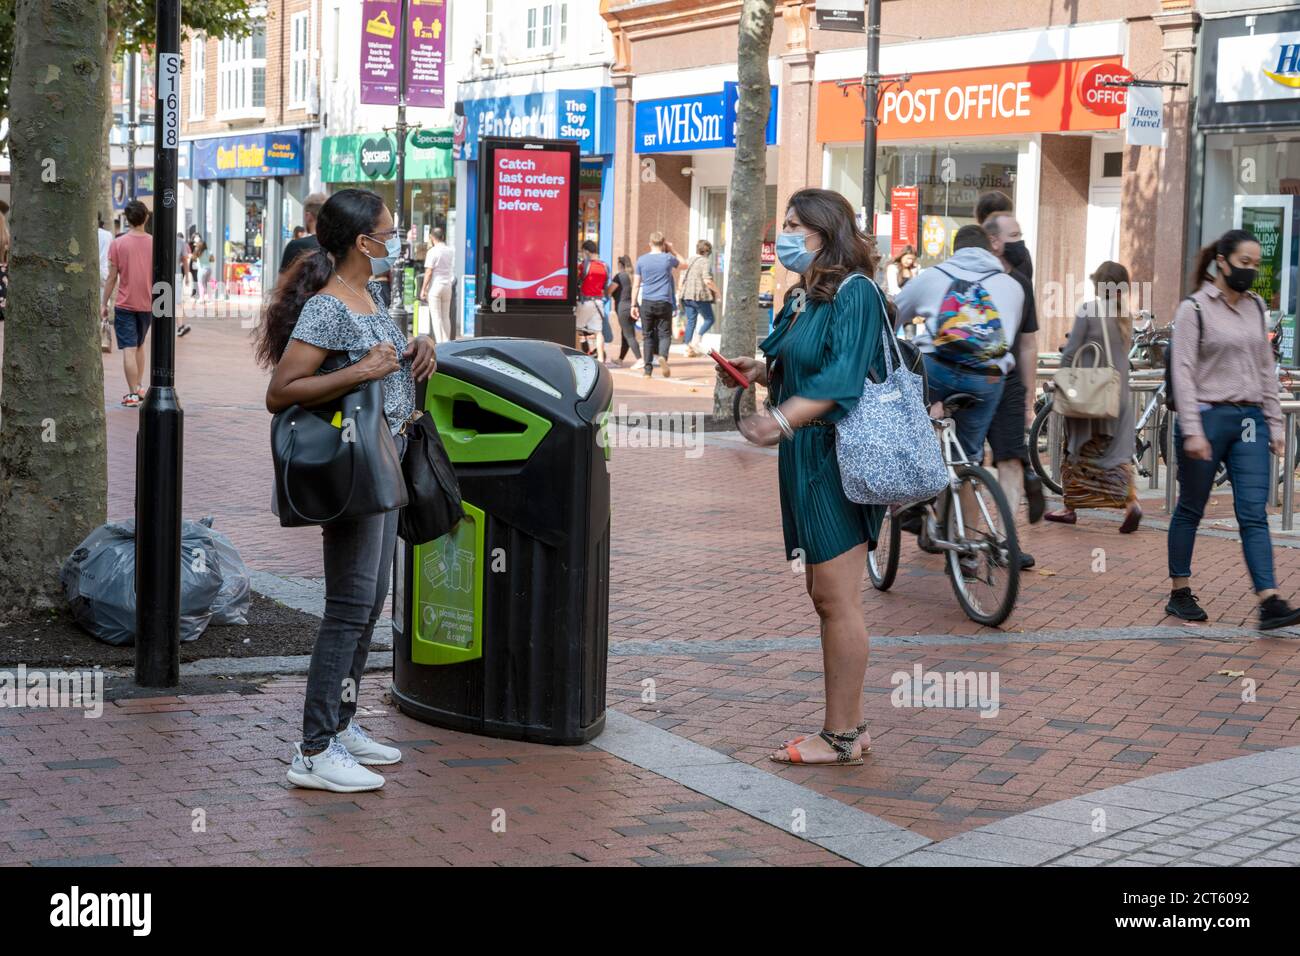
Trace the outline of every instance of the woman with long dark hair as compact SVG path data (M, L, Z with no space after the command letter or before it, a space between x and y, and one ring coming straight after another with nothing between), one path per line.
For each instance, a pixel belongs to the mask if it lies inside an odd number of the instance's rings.
M320 248L299 258L279 279L265 311L255 348L260 363L273 370L265 401L272 414L294 405L315 406L341 397L370 379L383 381L385 415L400 456L406 444L399 431L415 410L415 382L425 380L435 369L434 341L423 334L408 342L383 305L377 278L387 275L400 248L392 216L377 193L348 188L333 194L320 210L316 234ZM378 789L385 779L365 767L397 763L401 752L372 740L353 719L373 629L385 602L395 547L398 511L332 522L322 525L326 601L308 675L301 742L287 777L296 786L345 792Z
M1283 455L1285 434L1264 303L1252 290L1263 251L1252 233L1234 228L1200 251L1190 281L1196 289L1176 310L1171 348L1171 377L1177 416L1175 427L1179 498L1168 532L1168 558L1172 592L1165 612L1191 622L1208 619L1190 589L1191 565L1196 533L1219 463L1225 463L1232 488L1233 504L1245 559L1258 600L1259 627L1266 630L1300 623L1300 613L1277 594L1266 506L1272 479L1268 453Z
M1131 347L1133 320L1129 306L1130 276L1126 267L1114 261L1101 262L1091 278L1098 297L1080 307L1060 361L1067 368L1084 349L1081 359L1085 368L1107 363L1120 374L1120 404L1118 417L1111 419L1065 418L1065 457L1062 469L1064 508L1044 515L1047 520L1067 524L1077 524L1077 508L1114 508L1126 511L1119 533L1136 532L1142 517L1130 463L1135 449L1134 405L1129 385L1129 352Z
M796 737L770 756L782 763L857 765L870 746L862 716L862 691L870 646L860 597L866 558L881 528L882 508L851 503L842 491L833 424L857 406L869 369L883 376L882 331L885 327L881 295L870 278L879 260L871 240L857 228L852 208L841 194L811 187L792 194L776 244L779 261L801 278L787 293L770 335L760 345L770 365L766 368L745 355L730 360L750 381L768 386L771 415L750 415L739 424L746 438L759 445L780 444L778 470L784 539L788 558L804 564L806 587L820 620L825 677L826 715L821 733Z

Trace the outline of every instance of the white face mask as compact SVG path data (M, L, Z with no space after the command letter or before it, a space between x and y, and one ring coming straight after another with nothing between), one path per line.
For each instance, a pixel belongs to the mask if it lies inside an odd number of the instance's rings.
M401 249L401 241L396 235L384 241L386 255L378 257L367 255L371 262L372 274L376 276L383 275L390 271ZM364 236L375 242L381 241L372 236Z

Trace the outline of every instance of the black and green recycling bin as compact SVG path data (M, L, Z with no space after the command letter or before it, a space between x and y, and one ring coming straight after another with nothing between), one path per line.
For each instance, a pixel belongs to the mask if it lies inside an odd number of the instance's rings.
M401 712L434 725L486 735L555 744L581 744L598 735L604 726L609 586L610 488L604 427L613 392L609 372L591 356L550 342L516 338L473 338L438 344L436 373L427 383L423 407L434 419L459 479L466 516L449 535L415 547L399 541L394 590L394 699Z

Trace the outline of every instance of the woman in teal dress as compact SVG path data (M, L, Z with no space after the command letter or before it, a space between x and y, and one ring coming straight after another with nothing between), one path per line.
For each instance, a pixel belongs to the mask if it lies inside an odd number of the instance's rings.
M746 356L729 359L750 381L768 386L772 413L751 415L740 422L742 434L757 445L779 445L778 474L786 556L804 565L807 589L820 620L825 678L826 716L821 733L793 738L771 758L782 763L860 765L870 739L862 719L862 693L869 648L861 596L866 557L881 527L882 508L851 503L842 492L833 425L856 406L869 372L884 376L881 333L885 323L881 298L871 279L878 258L871 240L858 230L851 206L841 194L821 189L803 189L792 195L776 245L783 266L800 274L800 281L788 291L770 335L760 346L768 361L767 367ZM844 283L855 272L866 276Z

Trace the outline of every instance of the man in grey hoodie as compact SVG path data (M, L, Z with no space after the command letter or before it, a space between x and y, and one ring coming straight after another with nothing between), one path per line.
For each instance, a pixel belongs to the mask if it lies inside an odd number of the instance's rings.
M962 226L954 240L954 253L946 261L924 270L907 283L895 299L897 311L896 323L902 325L921 315L925 324L918 329L914 343L924 355L930 402L939 402L952 393L965 392L977 396L981 401L957 412L954 417L959 441L969 461L980 463L989 427L1000 400L1006 375L1016 366L1016 357L1011 350L1024 308L1024 293L1020 284L1007 274L1001 261L992 252L988 236L979 225ZM1003 351L979 365L959 364L937 351L934 342L943 301L956 282L977 283L986 290L1000 320Z

